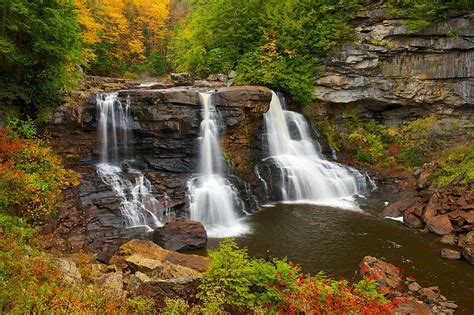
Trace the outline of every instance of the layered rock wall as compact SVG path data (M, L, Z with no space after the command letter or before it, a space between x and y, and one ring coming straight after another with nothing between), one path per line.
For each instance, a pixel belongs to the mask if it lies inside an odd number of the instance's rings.
M440 23L434 24L419 33L410 34L402 21L388 18L388 9L374 9L354 20L354 25L357 40L344 46L341 55L323 60L326 67L325 74L317 80L314 92L320 116L328 115L335 120L356 115L377 119L388 126L397 126L415 118L424 116L431 113L459 118L468 121L474 110L474 22L469 16L456 18Z

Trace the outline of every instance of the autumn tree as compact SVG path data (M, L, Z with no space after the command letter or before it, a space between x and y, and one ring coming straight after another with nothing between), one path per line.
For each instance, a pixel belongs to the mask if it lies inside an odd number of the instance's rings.
M83 41L87 48L92 52L92 56L89 68L92 73L104 75L120 75L128 71L134 72L148 70L149 66L153 66L153 59L156 53L160 54L166 33L166 24L169 14L169 0L77 0L76 7L83 32Z

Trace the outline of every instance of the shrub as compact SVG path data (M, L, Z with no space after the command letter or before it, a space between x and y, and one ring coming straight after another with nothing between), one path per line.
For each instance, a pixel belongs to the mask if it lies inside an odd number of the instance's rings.
M301 312L310 314L317 313L356 314L362 313L369 314L387 314L394 305L385 299L382 293L377 291L377 286L374 280L362 280L355 284L351 284L344 280L335 280L321 273L313 277L303 275L300 268L289 263L285 260L274 259L270 261L249 258L246 249L238 248L233 239L225 239L218 248L210 253L211 262L208 270L203 276L198 295L204 304L198 311L205 314L213 314L236 309L240 312L249 313L287 313L292 314ZM189 307L181 301L167 302L169 314L174 314L171 310L185 314L190 313Z
M435 182L440 185L446 185L453 181L455 178L464 173L465 175L464 180L461 182L465 184L474 192L474 144L471 145L453 148L447 155L441 159L440 164L440 168L435 174Z
M6 118L6 124L9 128L10 132L10 137L15 138L32 139L37 136L37 130L36 121L31 120L28 116L26 120L22 120L16 117L10 117L12 116Z
M23 140L13 137L10 130L2 128L0 132L0 211L32 220L47 218L53 214L60 200L62 188L71 185L78 185L78 175L73 171L64 169L60 158L52 152L51 148L47 147L39 140Z

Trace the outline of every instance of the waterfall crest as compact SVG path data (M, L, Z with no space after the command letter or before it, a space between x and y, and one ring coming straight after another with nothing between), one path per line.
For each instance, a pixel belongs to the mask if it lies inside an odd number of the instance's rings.
M281 197L284 202L311 202L346 208L355 208L351 201L354 195L361 195L369 190L366 177L356 170L325 159L316 145L311 138L308 124L301 114L291 111L285 110L279 96L273 92L269 111L265 115L266 134L270 155L266 160L274 163L281 172Z
M125 221L125 227L136 227L143 226L151 230L162 225L159 218L161 205L151 193L152 187L151 183L140 171L130 168L124 173L120 164L130 157L129 143L131 130L130 126L131 122L130 115L131 104L129 98L124 105L118 99L118 93L111 93L107 94L98 94L96 98L98 114L98 131L100 139L101 149L101 163L96 166L97 173L103 182L110 187L121 200L120 209Z
M244 208L244 204L239 197L236 188L224 177L223 160L219 142L219 135L217 122L216 111L212 101L212 94L204 93L200 93L199 95L202 106L202 120L200 126L200 136L199 141L200 161L199 176L191 179L188 183L188 196L190 204L190 219L201 222L205 227L210 237L221 237L234 236L247 232L247 227L241 222L239 222L235 209L238 207Z

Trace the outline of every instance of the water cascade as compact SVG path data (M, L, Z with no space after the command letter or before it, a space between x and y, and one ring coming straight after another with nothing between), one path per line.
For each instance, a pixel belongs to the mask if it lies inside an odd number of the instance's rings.
M238 196L237 190L224 176L224 169L222 153L220 149L218 127L216 119L216 110L212 102L212 94L200 93L199 95L202 106L202 121L200 125L200 163L199 176L192 179L188 182L188 195L190 203L190 216L191 220L199 221L204 225L210 237L223 237L239 235L246 232L247 227L239 221L238 217L234 210L239 207L243 209L243 202Z
M356 208L352 201L354 195L360 195L368 191L368 185L366 177L356 170L325 159L320 151L319 144L313 142L310 133L308 124L301 114L291 111L285 110L279 95L273 93L269 111L265 115L265 120L268 144L270 156L266 159L274 163L279 169L281 173L281 197L284 202L308 202L346 208Z
M120 209L125 221L125 227L136 227L143 226L152 229L162 225L159 219L161 208L160 203L155 199L151 193L152 187L150 181L139 171L132 168L127 168L127 174L124 173L120 165L127 160L131 158L129 143L131 130L130 125L131 121L130 116L130 110L131 106L129 98L124 105L118 99L118 93L112 93L108 94L98 94L96 100L99 119L98 122L98 129L101 147L101 163L96 166L97 172L104 183L111 187L114 192L121 200Z

